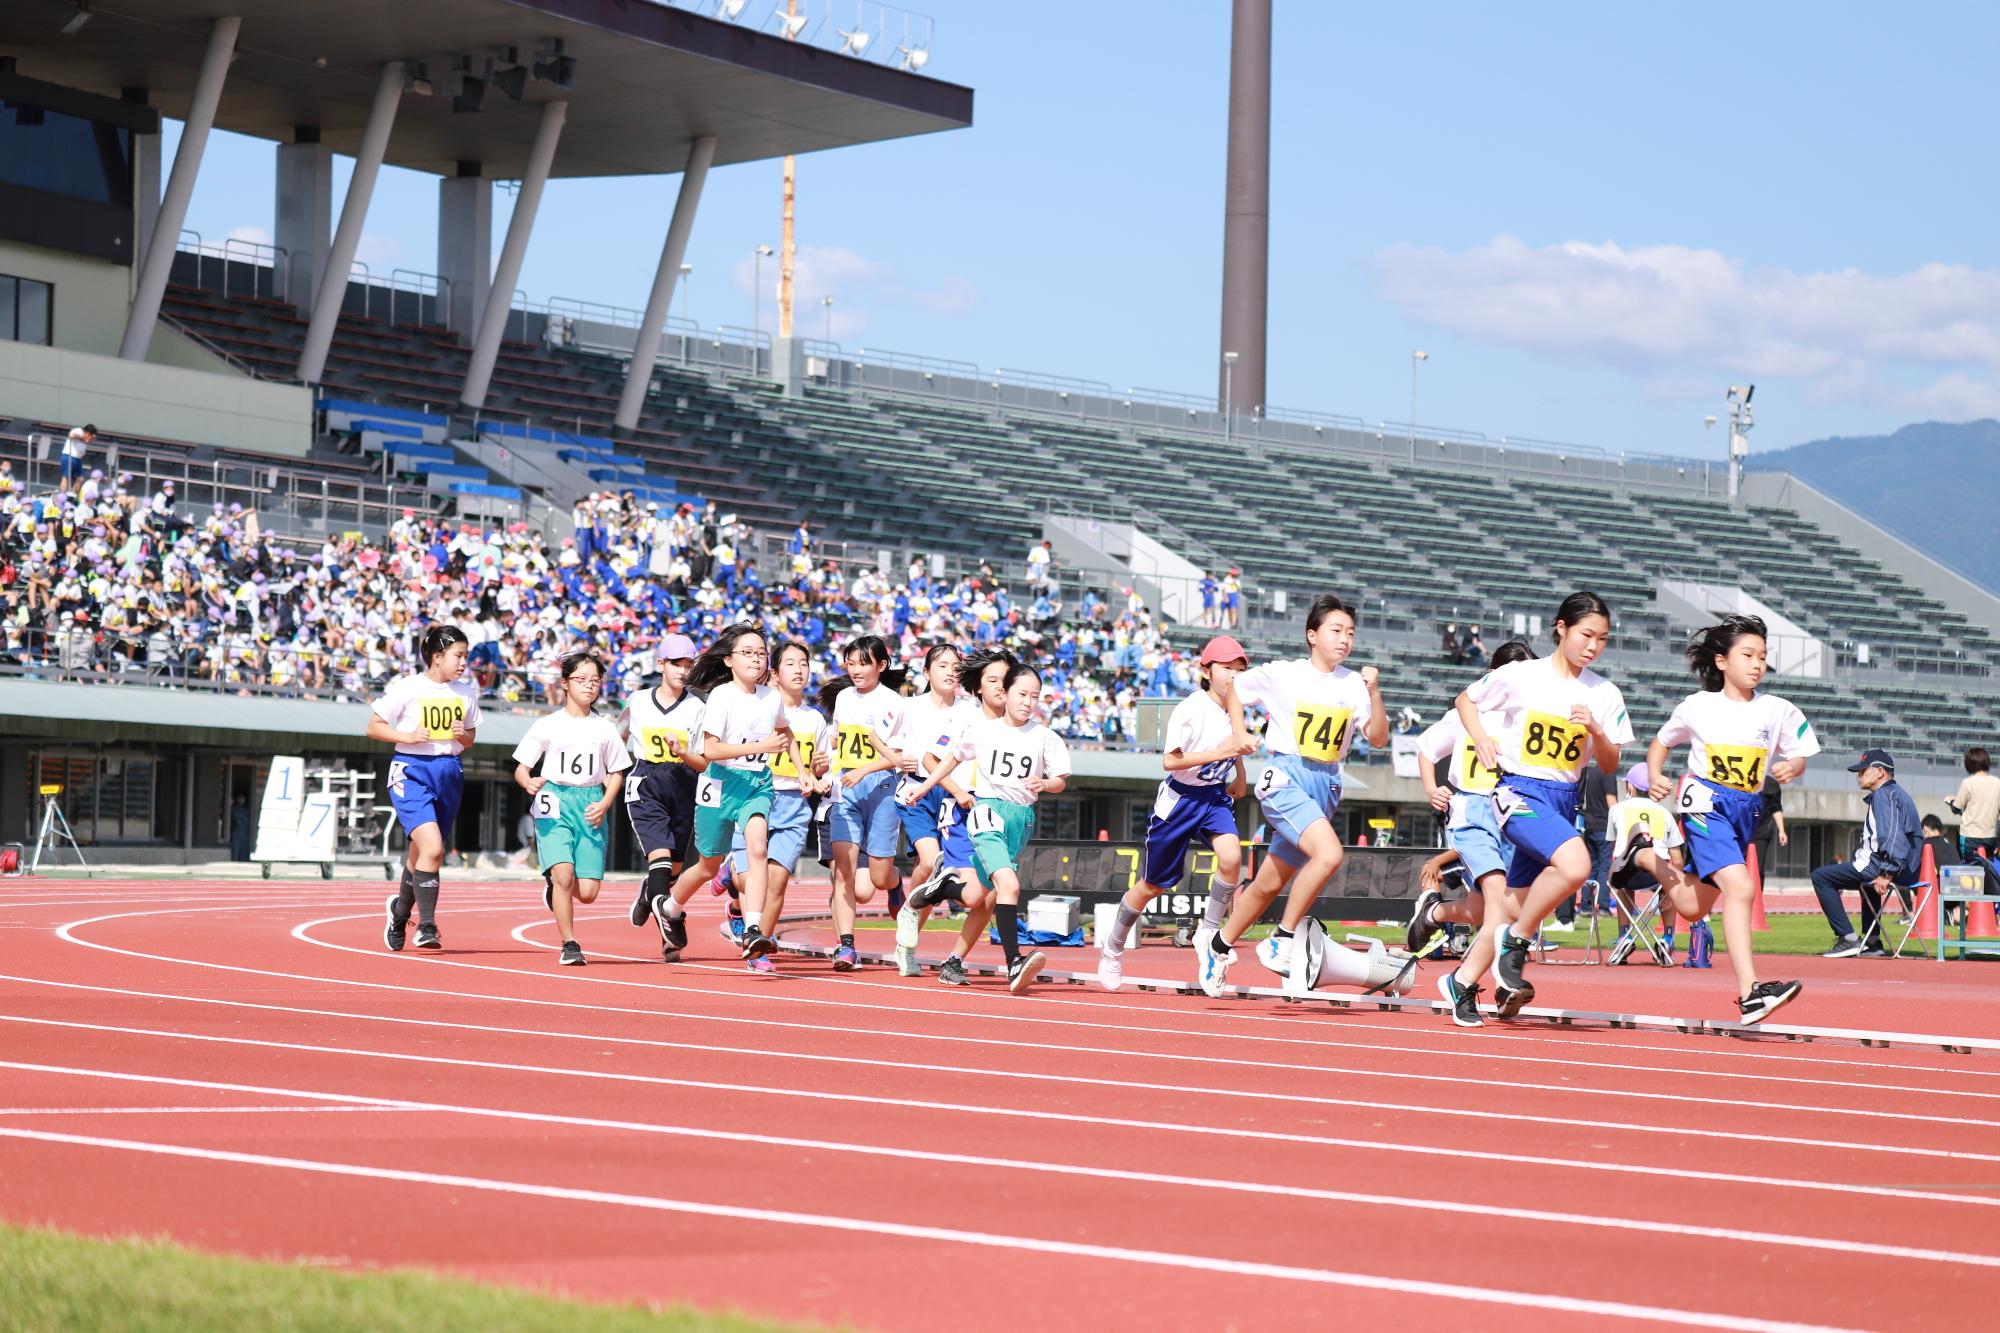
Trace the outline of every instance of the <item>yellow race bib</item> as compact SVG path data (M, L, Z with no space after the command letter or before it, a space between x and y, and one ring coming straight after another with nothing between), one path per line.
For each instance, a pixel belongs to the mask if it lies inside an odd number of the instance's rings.
M793 763L789 749L778 753L772 757L772 771L774 776L803 781L811 772L814 762L816 739L809 737L799 737L797 742L799 751L806 767L806 774L802 775Z
M641 758L643 762L658 764L681 764L685 761L676 757L668 747L668 742L673 740L684 752L688 749L689 734L683 729L660 727L641 728Z
M1295 733L1300 757L1318 762L1337 762L1341 756L1352 719L1352 708L1332 707L1306 703L1295 706Z
M836 738L836 753L833 764L834 770L838 773L874 762L879 758L870 726L849 723L839 725Z
M1486 767L1479 762L1475 743L1468 737L1463 743L1453 771L1454 786L1461 792L1480 793L1493 791L1497 786L1500 774L1498 769Z
M433 741L451 741L454 724L462 721L465 714L465 701L456 696L425 698L420 701L420 726Z
M1763 783L1769 756L1768 749L1758 746L1736 745L1710 745L1706 747L1708 771L1703 775L1711 781L1747 793L1757 792Z
M1588 731L1585 727L1570 722L1567 718L1530 710L1525 719L1520 747L1521 760L1526 765L1574 771L1582 763Z
M1634 827L1642 824L1656 845L1663 845L1668 837L1667 812L1657 805L1635 805L1621 814L1620 827L1620 838L1628 841Z

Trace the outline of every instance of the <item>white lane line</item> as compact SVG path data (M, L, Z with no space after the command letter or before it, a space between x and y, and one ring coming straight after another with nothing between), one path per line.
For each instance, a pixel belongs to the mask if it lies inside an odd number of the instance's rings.
M526 1182L164 1144L0 1127L0 1137L135 1153L346 1177L472 1190L534 1198L609 1205L710 1218L720 1218L961 1245L1165 1267L1210 1275L1220 1273L1502 1305L1514 1311L1526 1306L1563 1312L1755 1333L1851 1333L1824 1326L1514 1290L1229 1259L1223 1257L1090 1244L1070 1239L1054 1240L783 1210L751 1208L712 1202L534 1184Z
M0 1108L0 1117L116 1115L214 1115L291 1113L296 1114L322 1114L359 1111L374 1112L392 1108L376 1105L350 1106L206 1106L22 1107ZM27 1069L44 1069L50 1072L75 1072L52 1066L7 1065Z
M831 1153L1129 1183L1464 1216L1469 1206L1463 1201L1134 1170L1097 1164L1083 1165L912 1148L901 1144L879 1146L848 1141L745 1132L730 1136L735 1142L814 1153ZM271 1096L364 1103L372 1110L412 1110L585 1129L606 1130L709 1141L716 1137L713 1130L653 1122L577 1116L404 1099L355 1096L250 1084L216 1082L84 1068L0 1061L0 1066L34 1072ZM1658 1235L1733 1242L2000 1269L2000 1256L1781 1233L1475 1203L1478 1215L1524 1222L1623 1230Z
M154 1029L126 1028L0 1015L0 1023L73 1028L202 1043L227 1044L370 1059L687 1089L946 1112L954 1116L977 1114L1104 1127L1153 1129L1239 1138L1246 1131L1098 1116L775 1087L768 1084L738 1084L664 1076L496 1061ZM1458 1147L1445 1148L1258 1130L1259 1139L1397 1153L1416 1153L1433 1160L1440 1152L1469 1159L1658 1177L1661 1167L1585 1159L1573 1161ZM1490 1118L1483 1112L1442 1111L1420 1106L1096 1080L1079 1080L1032 1074L1017 1077L1032 1082L1086 1082L1093 1086L1388 1111ZM1788 1178L1705 1172L1704 1180L2000 1208L2000 1198ZM555 1036L600 1044L625 1044L732 1053L735 1048L689 1047L680 1043L513 1029L519 1035ZM1835 1151L1851 1149L1849 1143L1704 1131L1702 1138L1732 1138L1765 1145L1783 1143ZM883 1068L975 1073L980 1071L842 1057L805 1057L812 1060ZM1999 1159L1972 1153L1884 1145L1872 1150L1928 1158L1944 1157L1992 1162ZM1536 1116L1532 1123L1628 1132L1630 1124ZM432 1027L469 1027L415 1019L384 1019ZM325 1015L323 1011L289 1010L338 1017L377 1017L357 1015Z

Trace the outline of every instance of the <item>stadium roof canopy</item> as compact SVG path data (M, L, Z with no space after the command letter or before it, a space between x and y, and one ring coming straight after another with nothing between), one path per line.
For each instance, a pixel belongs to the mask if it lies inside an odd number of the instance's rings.
M973 90L644 0L83 0L5 0L0 5L0 55L15 56L21 75L114 96L129 88L146 89L148 103L169 116L184 117L214 18L240 14L242 31L216 119L217 128L276 141L291 141L298 126L318 126L321 141L348 155L358 148L382 64L395 59L426 62L434 95L404 97L385 159L391 164L446 176L473 161L490 180L521 175L538 122L538 103L563 97L571 104L553 174L558 177L667 174L682 171L695 136L717 137L716 166L967 127L972 119ZM455 56L471 55L477 65L497 47L515 47L526 64L547 39L560 39L576 64L572 91L530 80L519 102L490 87L477 112L455 112L445 82ZM71 35L63 31L84 9L91 17Z

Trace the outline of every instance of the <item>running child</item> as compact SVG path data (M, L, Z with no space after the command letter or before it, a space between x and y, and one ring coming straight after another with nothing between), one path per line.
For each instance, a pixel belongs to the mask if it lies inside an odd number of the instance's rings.
M402 951L413 907L418 919L414 947L431 951L442 947L435 919L446 840L455 824L463 790L462 754L473 744L481 719L476 687L464 677L469 648L466 633L451 625L435 625L425 630L417 646L425 669L396 679L375 703L365 733L369 739L396 746L387 778L391 801L408 841L400 889L386 900L384 942L390 951Z
M1018 863L1022 851L1033 836L1036 820L1035 803L1041 795L1063 792L1070 772L1070 756L1065 740L1034 718L1042 686L1040 673L1026 663L1010 667L1004 679L1005 716L975 721L948 750L934 751L942 761L922 783L897 795L904 804L914 803L949 777L960 762L977 763L973 786L975 803L967 819L979 879L996 897L995 916L1007 965L1009 990L1017 994L1025 991L1047 962L1040 950L1022 956L1018 937L1020 886Z
M957 647L939 642L925 651L923 670L927 691L909 698L904 702L905 734L913 745L934 749L946 747L978 716L977 704L962 694L959 676L963 660ZM956 781L946 782L915 804L898 804L897 810L904 838L915 857L910 883L921 886L929 881L937 866L940 847L939 821L943 803L966 794ZM918 784L924 774L914 770L900 776L899 784Z
M723 921L724 931L734 944L744 942L753 924L765 938L774 938L783 907L786 889L802 855L812 820L810 798L827 787L818 747L827 721L817 708L805 702L812 652L804 643L788 641L780 645L771 672L801 763L794 765L791 749L774 754L771 765L773 788L765 854L767 878L761 917L755 923L739 917ZM747 829L737 827L726 866L736 882L748 884L749 856ZM768 952L748 958L748 970L761 974L775 972L775 963ZM740 920L742 937L731 928Z
M601 661L589 650L563 657L560 669L565 695L562 709L537 719L513 751L516 784L529 794L536 825L536 847L540 867L549 880L543 900L555 918L561 940L560 965L583 966L586 960L574 934L573 903L594 903L606 870L608 843L607 814L615 804L632 760L614 722L594 711L606 675Z
M1201 651L1202 688L1177 704L1166 725L1162 763L1167 775L1160 784L1146 833L1142 879L1121 899L1115 926L1099 942L1098 982L1108 992L1120 989L1125 941L1152 899L1182 882L1189 845L1198 841L1207 845L1215 855L1215 868L1201 928L1195 938L1195 948L1206 949L1209 936L1225 922L1241 883L1243 857L1233 804L1248 788L1243 758L1257 748L1235 704L1234 680L1249 667L1247 655L1234 637L1223 635L1212 638Z
M617 728L629 745L633 762L624 789L626 815L647 866L629 913L633 926L644 926L650 917L652 899L668 892L692 852L697 771L684 757L698 734L704 700L686 689L687 676L697 653L691 638L677 633L665 636L656 652L660 682L629 697L618 715Z
M1270 720L1264 737L1270 763L1254 788L1272 838L1269 850L1252 883L1240 893L1228 919L1197 954L1197 981L1212 999L1223 996L1229 967L1235 962L1234 944L1255 924L1281 889L1290 886L1280 925L1256 950L1261 963L1284 977L1287 991L1301 995L1309 989L1307 951L1292 949L1292 941L1318 895L1343 864L1344 849L1332 823L1340 801L1341 763L1357 731L1366 735L1372 747L1388 744L1389 722L1373 665L1356 672L1343 665L1353 648L1358 618L1356 609L1329 592L1314 599L1305 622L1309 656L1254 667L1235 678L1233 721L1250 705L1262 706Z
M1490 796L1501 778L1497 769L1480 764L1474 745L1456 711L1450 709L1417 740L1418 770L1431 806L1446 818L1447 851L1426 864L1419 877L1424 889L1416 901L1405 941L1409 954L1419 953L1444 924L1460 924L1479 930L1488 916L1502 916L1509 851L1502 838ZM1459 1026L1482 1026L1477 1005L1483 963L1476 971L1457 970L1444 976L1439 989ZM1536 657L1528 643L1517 639L1499 645L1488 662L1489 672ZM1451 904L1442 902L1441 875L1452 862L1460 864L1471 892ZM1485 724L1497 727L1498 717L1488 714ZM1438 764L1448 764L1441 781Z
M1512 849L1507 870L1507 922L1489 914L1456 976L1477 979L1491 949L1496 978L1496 1007L1502 1017L1512 1017L1535 996L1524 974L1531 942L1554 907L1575 893L1589 874L1591 856L1576 823L1582 766L1595 761L1605 773L1616 773L1620 748L1633 737L1621 691L1589 668L1608 645L1611 623L1608 605L1595 592L1577 591L1560 603L1551 633L1557 649L1550 657L1515 663L1488 673L1458 695L1454 706L1475 748L1478 763L1501 774L1492 798L1502 835ZM1497 717L1498 728L1489 728L1482 717Z
M915 758L896 748L905 741L905 699L883 680L891 660L885 640L873 634L856 637L843 647L842 660L847 676L830 681L820 692L819 705L828 715L835 736L833 806L827 822L833 850L833 895L831 905L838 941L834 956L834 970L851 972L861 965L853 942L857 905L898 887L901 879L895 862L900 828L896 773L914 767ZM857 883L860 858L869 859L869 881L865 892Z
M1797 997L1803 989L1799 981L1758 981L1752 952L1751 911L1758 886L1744 855L1762 811L1760 790L1766 775L1783 785L1795 781L1821 747L1809 722L1793 703L1758 690L1767 670L1767 629L1759 617L1731 615L1697 635L1685 653L1703 688L1682 701L1647 748L1652 798L1671 801L1685 840L1686 870L1638 836L1618 868L1639 867L1661 880L1664 898L1691 921L1704 921L1719 894L1722 900L1727 951L1736 979L1741 1022L1754 1025ZM1688 771L1676 785L1667 778L1668 754L1683 743L1690 747Z
M702 774L696 787L694 844L698 859L683 870L668 893L656 896L651 906L662 935L664 961L676 961L687 944L685 903L720 867L741 827L747 856L742 891L745 918L761 921L767 884L768 838L773 801L772 755L786 753L795 771L806 772L779 693L765 684L769 655L761 629L743 622L726 629L696 661L688 674L688 689L708 692L700 726L699 757ZM773 951L776 946L758 925L748 925L742 945L742 957L748 961Z

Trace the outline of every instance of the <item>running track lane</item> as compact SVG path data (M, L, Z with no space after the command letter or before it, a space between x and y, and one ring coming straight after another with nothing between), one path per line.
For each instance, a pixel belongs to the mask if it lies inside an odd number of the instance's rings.
M254 1068L258 1088L423 1100L448 1109L399 1112L398 1135L362 1115L168 1114L61 1132L201 1152L257 1152L273 1162L220 1162L41 1139L0 1139L0 1170L53 1182L65 1173L11 1168L60 1160L109 1178L82 1228L129 1229L128 1215L221 1249L261 1236L280 1251L435 1264L610 1297L663 1297L886 1326L932 1321L929 1303L881 1299L881 1265L940 1276L975 1253L964 1238L882 1235L885 1226L931 1227L1361 1273L1363 1286L1305 1296L1409 1318L1413 1299L1454 1322L1546 1324L1547 1312L1414 1292L1372 1293L1371 1277L1450 1280L1485 1288L1876 1327L1953 1314L1952 1289L1990 1283L1989 1258L1954 1238L1993 1233L1976 1184L1996 1181L1991 1160L1938 1166L1910 1154L1871 1163L1887 1193L1861 1200L1814 1193L1857 1177L1828 1151L1661 1132L1618 1135L1616 1127L1768 1103L1748 1120L1812 1115L1811 1048L1784 1047L1768 1062L1699 1039L1573 1045L1621 1069L1560 1071L1561 1038L1529 1042L1519 1065L1453 1055L1449 1033L1393 1016L1366 1024L1261 1021L1263 1006L1068 991L1030 1002L872 976L759 984L734 972L632 964L558 973L513 931L542 917L538 904L449 917L444 958L387 958L375 947L379 894L269 896L250 909L147 918L129 893L117 918L72 933L155 960L41 941L25 974L148 991L151 998L0 981L6 1015L95 1024L89 1031L0 1023L0 1052L20 1065L55 1046L76 1066L196 1081ZM1027 1253L1006 1253L1011 1291L1059 1291L1071 1271L1136 1323L1258 1323L1268 1300L1295 1299L1308 1277L1225 1276L1127 1257ZM1992 1092L1988 1071L1963 1058L1901 1061L1878 1073L1843 1050L1853 1081L1892 1085L1841 1102L1892 1114L1839 1126L1883 1147L1906 1141L1893 1116L1921 1114L1928 1093ZM506 1243L451 1252L469 1208L561 1213L568 1257L511 1254ZM1693 1154L1717 1169L1786 1182L1687 1188L1560 1164L1566 1154L1669 1166ZM1496 1076L1535 1082L1521 1114L1571 1122L1532 1135L1473 1116L1357 1109L1369 1097L1444 1112L1479 1108ZM36 1084L47 1106L132 1105L130 1084L13 1068L7 1086ZM1890 1232L1898 1245L1942 1250L1929 1261L1940 1280L1882 1299L1909 1259L1842 1256L1837 1244ZM240 1215L219 1220L167 1183L184 1171L236 1180ZM814 1222L662 1213L674 1199L861 1220L862 1233ZM1589 1226L1587 1219L1769 1232L1771 1243ZM1605 1094L1676 1090L1715 1070L1737 1071L1696 1107ZM1249 1136L1279 1126L1393 1146L1269 1145ZM1525 1212L1498 1223L1528 1257L1484 1262L1497 1205ZM779 1292L746 1256L769 1248L803 1282ZM493 1032L392 1028L411 1011ZM1349 1067L1394 1071L1451 1073L1442 1082L1351 1077ZM104 913L80 904L14 913L50 923ZM1503 1145L1554 1159L1535 1166L1475 1158ZM391 1238L354 1230L353 1218L394 1213ZM643 940L641 933L588 920L586 939ZM1038 1121L1037 1114L1139 1121L1158 1128ZM547 1224L514 1219L483 1233L547 1235ZM668 1138L648 1125L722 1130L722 1138ZM1680 1269L1671 1302L1655 1300L1661 1263ZM167 1102L249 1095L175 1087ZM326 1161L378 1175L325 1177L308 1166ZM356 1200L297 1213L297 1194ZM1768 1063L1791 1082L1762 1084L1741 1072ZM619 1122L590 1125L505 1120L507 1114ZM0 1129L47 1133L46 1123L0 1117ZM1247 1052L1291 1069L1219 1064ZM413 1168L455 1183L379 1178ZM351 915L292 938L293 925ZM410 1224L435 1206L448 1226ZM1967 1119L1992 1112L1962 1096ZM1344 1044L1316 1053L1315 1033Z

